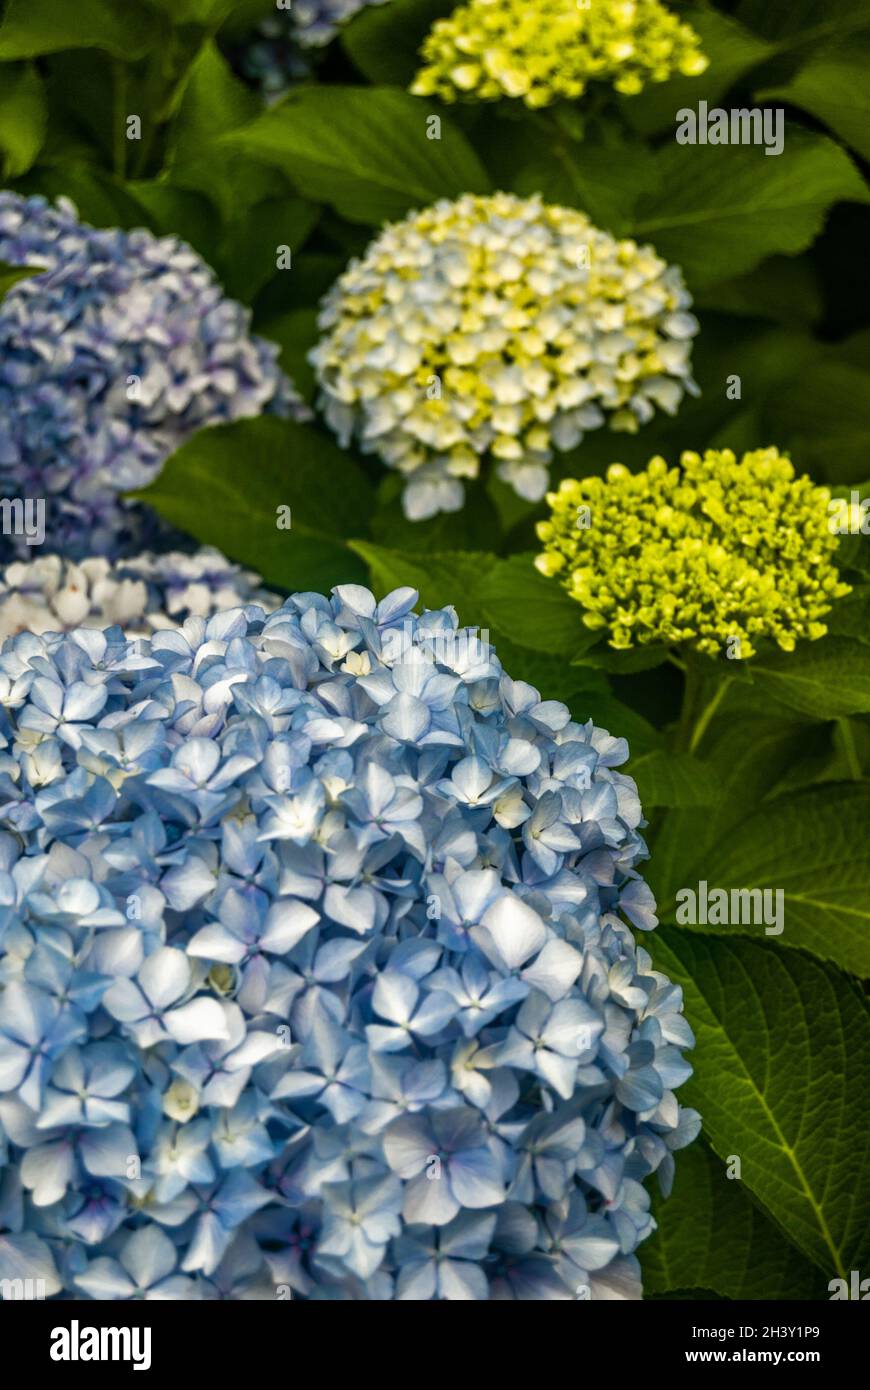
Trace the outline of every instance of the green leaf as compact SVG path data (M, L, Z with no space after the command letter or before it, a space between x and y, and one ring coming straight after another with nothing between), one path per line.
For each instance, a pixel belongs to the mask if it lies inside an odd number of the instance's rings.
M647 876L666 917L671 910L670 906L677 888L707 875L697 872L697 865L760 807L780 779L804 757L829 744L826 728L809 726L798 719L772 715L766 705L764 711L740 707L755 698L753 689L731 686L702 743L702 755L706 764L714 769L719 779L719 795L701 818L690 812L671 811L656 829Z
M372 518L371 536L377 543L410 553L436 553L459 551L479 551L488 553L499 545L501 534L497 512L485 486L479 479L466 484L465 502L458 513L440 513L423 521L412 521L405 516L400 499L405 479L392 470L383 477L379 490L379 506Z
M660 807L691 807L708 805L715 800L718 790L718 778L715 772L698 758L659 747L632 758L624 770L637 781L643 808Z
M308 353L315 344L318 336L316 309L303 307L267 320L261 327L262 335L280 346L281 352L279 360L282 368L292 379L297 389L309 403L313 400L316 388L314 372L307 359Z
M38 167L25 176L22 190L28 196L38 193L52 200L62 196L68 197L75 205L81 220L98 227L140 228L150 220L142 204L129 188L102 171L83 163L69 163L60 168Z
M859 976L870 977L870 848L866 827L870 810L870 787L857 783L821 785L774 799L699 854L685 856L691 864L683 869L680 886L697 892L702 880L712 888L782 891L782 933L776 937L779 946L802 948ZM686 924L684 928L703 934L766 934L765 924ZM677 906L672 898L658 902L662 920L675 921Z
M870 648L845 637L829 636L819 641L799 643L794 652L779 652L757 656L751 663L751 672L754 682L784 704L804 714L827 720L870 711Z
M832 635L851 638L865 644L870 642L870 585L864 584L855 587L851 594L838 601L825 620Z
M645 1297L693 1287L705 1287L728 1299L810 1299L827 1297L827 1283L818 1269L800 1255L747 1192L741 1180L729 1177L726 1164L716 1158L701 1141L676 1154L676 1174L673 1190L666 1200L655 1192L651 1203L658 1230L640 1249Z
M213 28L218 26L232 11L238 0L146 0L147 4L153 8L163 12L174 25L193 24ZM274 0L271 1L274 10Z
M757 99L765 101L778 100L804 109L827 125L846 143L850 145L866 159L870 159L870 89L867 82L867 73L870 62L870 39L856 36L839 46L823 50L813 57L786 83L760 92Z
M843 149L828 138L787 124L782 154L769 158L761 145L709 146L668 144L658 154L659 181L655 190L640 198L633 230L635 237L652 241L659 253L682 267L690 288L748 272L767 256L777 253L795 254L809 246L822 229L829 207L842 200L870 203L870 192Z
M772 392L766 404L766 419L775 424L777 440L781 447L787 447L803 469L825 482L842 483L865 474L870 443L870 377L866 368L830 356L806 365Z
M408 87L420 66L419 50L432 25L437 19L450 14L456 8L455 0L390 0L389 5L371 5L362 10L342 31L341 42L345 50L361 73L371 82Z
M0 60L30 58L70 48L100 48L126 61L139 57L160 42L163 26L159 17L142 8L127 4L119 6L115 0L75 0L74 4L61 3L57 0L9 0L0 28Z
M870 1198L866 1096L870 1080L870 1018L866 1002L847 976L800 953L742 939L729 940L661 927L644 938L656 966L683 987L686 1015L698 1037L692 1059L695 1073L680 1089L680 1101L701 1111L707 1137L719 1158L740 1157L742 1181L790 1240L831 1279L863 1267L870 1258L870 1229L865 1218Z
M775 42L777 47L785 51L796 43L808 43L828 36L847 33L867 26L866 0L826 0L823 6L816 0L790 0L789 5L772 5L769 0L740 0L737 10L737 18Z
M167 176L171 182L204 194L219 211L223 222L244 224L252 220L255 207L266 198L286 194L286 182L273 171L251 162L242 151L232 150L220 142L221 138L253 122L263 108L258 98L236 78L214 43L209 41L201 48L187 74L177 112L171 127L167 155ZM262 249L271 251L274 269L274 250L265 243Z
M443 115L440 141L427 139L427 106L403 92L389 88L330 87L310 87L289 93L284 100L247 125L222 137L224 148L239 149L282 170L304 196L328 203L351 221L375 225L442 197L488 190L487 176L462 132Z
M0 89L0 177L7 179L15 178L24 173L32 166L43 145L47 121L47 106L43 83L33 63L26 63L19 66L4 68L2 85Z
M128 180L124 189L134 197L145 213L143 220L158 235L176 235L189 243L210 265L215 266L219 228L210 202L202 195L192 190L174 187L168 183L151 180Z
M451 606L456 608L462 625L479 626L485 623L479 596L480 583L491 567L497 563L495 556L472 552L460 552L421 556L393 550L360 540L350 541L351 548L364 559L370 568L373 588L381 595L401 586L410 586L418 590L423 605L435 609Z
M219 249L216 268L229 295L249 303L275 276L298 274L298 254L318 219L319 210L317 206L301 198L283 196L257 203L227 225ZM278 250L284 247L289 247L291 266L278 268ZM282 252L282 259L286 259L286 252Z
M653 643L624 650L616 649L603 642L574 659L572 664L597 668L621 675L631 674L652 669L662 665L667 659L667 649L662 645ZM594 633L596 640L600 637L600 633Z
M262 108L258 98L235 77L214 42L210 41L201 48L188 72L173 125L168 153L172 163L197 163L202 157L203 149L211 144L216 137L241 126L254 119Z
M696 306L757 318L771 319L788 327L805 328L817 322L822 315L823 305L821 287L809 257L774 256L765 260L754 270L745 275L702 288L696 297Z
M573 656L599 639L599 634L590 632L583 624L581 607L553 580L547 578L534 568L534 556L520 555L497 561L489 568L480 588L480 598L487 622L508 634L514 642L538 651Z
M315 428L266 416L202 430L167 461L158 479L137 495L173 524L257 569L264 579L287 589L330 590L335 584L363 579L364 567L341 541L364 523L373 501L367 480L348 455ZM292 515L291 529L278 529L278 509L290 506Z
M474 142L496 186L509 188L524 197L540 193L546 201L582 208L596 224L617 236L630 235L634 210L644 191L654 190L658 176L654 153L636 138L628 137L621 125L604 119L591 130L580 145L555 126L551 113L514 112L508 102L487 110L487 119L474 129Z
M832 497L846 499L850 507L857 503L857 528L841 535L836 560L841 570L855 571L864 576L870 575L870 544L867 536L860 527L867 524L860 511L861 502L870 498L870 481L863 481L831 488ZM860 601L854 594L839 601L826 619L830 631L850 633L848 606ZM839 625L841 616L845 619L847 626L842 630ZM869 632L866 640L870 640Z
M0 262L0 302L17 283L40 273L44 267L29 265L23 266L11 266Z

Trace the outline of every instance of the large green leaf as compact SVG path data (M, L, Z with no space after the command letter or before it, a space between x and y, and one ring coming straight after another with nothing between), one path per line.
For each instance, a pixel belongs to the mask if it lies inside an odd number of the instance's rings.
M419 49L434 22L456 8L455 0L389 0L389 4L367 6L343 29L341 42L354 64L369 81L407 87L420 66Z
M718 775L700 760L690 755L658 747L634 757L623 770L628 772L637 781L643 807L689 807L706 806L716 799L718 788Z
M661 254L681 265L690 287L745 273L773 253L795 254L809 246L821 230L830 207L841 200L870 202L870 193L847 154L829 138L787 124L782 154L767 157L761 145L704 146L669 143L658 153L658 184L639 201L632 234L652 241Z
M160 180L128 180L124 186L126 192L136 199L145 214L140 221L157 234L178 236L187 242L215 268L220 227L212 205L205 196L191 189L180 188Z
M771 256L746 275L701 288L695 299L697 306L755 318L771 319L786 326L801 329L813 324L822 316L822 296L817 274L808 256L797 257Z
M720 782L716 800L700 818L689 812L672 811L655 830L652 859L646 873L661 905L671 901L677 888L688 883L696 863L758 808L782 776L811 751L816 752L816 741L827 748L827 731L819 725L814 729L795 717L790 719L740 706L742 701L747 704L754 694L731 688L699 749L705 763L714 768Z
M145 0L149 6L164 13L175 24L196 24L204 27L215 28L231 13L239 0Z
M75 162L59 167L38 166L24 177L23 188L27 195L38 193L52 200L62 196L69 198L75 205L81 220L99 227L139 228L150 221L141 201L130 191L138 185L122 184L103 171L83 163Z
M364 579L364 566L341 540L363 524L373 501L367 480L349 456L320 431L294 422L262 417L202 430L169 459L154 484L137 495L175 525L257 569L267 581L288 589L328 590L338 583ZM278 529L279 508L291 507L291 528Z
M870 838L866 832L870 815L870 787L862 783L839 783L809 788L774 799L699 854L687 853L679 887L696 891L703 880L712 888L782 891L782 932L777 937L778 945L803 948L862 977L870 977ZM698 925L692 928L701 933L766 935L766 926L735 923ZM662 919L674 921L677 908L674 897L658 902Z
M255 220L256 207L266 198L287 194L287 183L273 170L253 162L242 152L217 143L224 135L246 126L255 119L262 107L256 96L235 77L215 44L209 41L200 49L185 78L177 112L171 126L166 158L168 177L172 183L198 191L208 197L218 210L224 223L245 225ZM260 256L270 255L274 266L274 247L264 234L261 241Z
M401 552L360 540L353 540L350 546L369 564L374 588L381 594L398 587L411 586L419 591L422 603L428 608L455 607L463 624L475 626L486 626L479 594L480 585L485 575L497 562L495 556L473 552L442 553L434 555Z
M557 582L544 576L535 568L533 555L521 555L498 561L490 567L481 584L480 596L487 622L510 635L513 641L538 651L573 657L597 641L600 636L584 626L580 607Z
M816 360L805 365L771 392L765 406L765 418L774 429L774 435L781 447L787 447L801 468L820 480L832 483L849 483L853 478L866 476L868 453L870 449L870 378L866 365L817 355Z
M662 927L645 939L656 966L683 987L686 1013L697 1036L693 1075L680 1090L680 1099L701 1111L706 1135L719 1159L740 1158L742 1180L796 1246L830 1279L864 1267L870 1259L870 1231L866 1218L870 1194L866 1095L870 1080L870 1017L866 1001L847 977L801 953L742 939L730 940Z
M0 27L0 60L29 58L70 48L100 48L126 61L138 57L159 42L162 29L160 17L142 7L128 4L120 5L114 0L77 0L69 5L58 0L9 0Z
M15 178L28 170L36 159L44 140L47 118L47 106L43 82L32 62L13 67L5 67L0 92L0 178Z
M805 109L825 123L842 139L866 159L870 159L870 86L866 80L870 61L870 37L851 38L841 45L818 52L787 82L759 93L759 99L766 101L779 100Z
M819 641L800 643L792 653L778 652L759 656L752 661L751 672L754 683L776 699L801 713L823 719L829 719L870 712L870 648L847 637L829 636Z
M427 107L418 100L394 88L330 87L308 87L289 94L284 100L247 125L222 137L224 148L242 150L281 169L303 195L330 204L351 221L375 225L444 196L487 191L488 179L474 152L457 126L441 115L441 139L427 138Z
M655 1234L639 1249L645 1296L698 1287L707 1288L728 1299L808 1299L828 1297L827 1284L822 1273L799 1253L751 1197L740 1179L728 1176L727 1166L700 1141L676 1155L676 1176L672 1193L666 1200L654 1192L652 1210L658 1226Z
M546 201L582 208L596 224L617 236L630 234L634 209L645 189L654 188L658 176L655 155L646 145L612 121L590 128L581 144L571 138L545 113L516 112L508 102L487 109L486 119L473 127L474 142L496 186L508 188L525 197L540 193Z
M868 26L866 0L826 0L822 6L815 0L792 0L786 5L771 4L769 0L740 0L737 9L737 18L775 42L778 48L785 50L796 44L808 44L833 35L844 34Z

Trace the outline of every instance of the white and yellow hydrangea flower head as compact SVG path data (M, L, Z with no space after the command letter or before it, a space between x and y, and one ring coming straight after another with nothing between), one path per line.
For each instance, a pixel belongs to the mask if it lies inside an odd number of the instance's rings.
M696 32L657 0L531 0L471 0L434 24L421 49L423 64L410 90L416 95L434 95L447 102L465 99L488 101L504 98L521 99L529 108L542 108L556 101L580 99L590 82L606 82L622 95L637 95L647 83L664 81L675 76L698 76L709 66Z
M772 447L737 456L728 449L683 453L677 468L656 456L642 473L633 474L620 464L612 465L605 478L567 479L547 498L552 515L537 528L545 549L535 562L544 575L555 577L582 607L585 626L606 631L611 648L627 649L652 643L683 644L709 656L752 657L763 639L791 652L799 639L817 640L828 632L823 619L834 602L851 591L841 579L833 558L840 542L829 526L829 491L805 476L796 477L792 462Z
M320 386L319 404L344 447L356 436L361 448L407 476L404 509L412 520L462 508L465 479L476 478L487 459L495 463L499 477L530 502L544 497L553 452L575 449L586 432L603 426L634 432L660 409L675 414L686 392L698 393L691 375L691 343L699 327L679 267L669 265L650 247L612 237L579 211L505 193L441 201L382 230L361 259L354 260L325 297L320 314L321 341L310 355Z

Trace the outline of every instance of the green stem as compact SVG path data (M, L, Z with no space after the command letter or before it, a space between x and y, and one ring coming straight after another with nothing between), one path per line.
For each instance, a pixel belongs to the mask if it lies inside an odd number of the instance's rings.
M715 692L702 711L692 732L689 742L688 751L694 753L703 738L712 719L733 678L729 676L723 676Z
M682 709L675 739L675 746L678 751L694 754L701 743L713 718L735 676L722 673L712 661L705 659L703 664L691 657L687 657L685 663L671 655L668 659L684 672L685 683Z

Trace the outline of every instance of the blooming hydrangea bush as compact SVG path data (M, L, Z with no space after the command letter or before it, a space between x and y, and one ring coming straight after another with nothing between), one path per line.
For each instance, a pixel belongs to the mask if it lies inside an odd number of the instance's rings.
M755 640L768 639L790 652L800 638L819 639L828 631L822 620L834 601L850 592L832 561L839 542L829 525L829 489L815 485L807 476L796 478L793 464L773 447L747 453L739 460L731 450L682 453L679 467L671 468L658 456L638 475L615 463L603 479L564 480L547 499L553 514L537 528L546 550L535 561L545 575L557 577L567 592L583 606L586 626L609 631L609 644L619 650L653 642L686 643L712 657L729 648L731 654L746 658L755 654Z
M612 238L579 211L503 193L440 202L382 230L360 260L354 260L325 297L318 320L324 336L309 356L317 371L325 417L345 446L356 433L362 448L407 476L404 509L413 520L461 508L464 498L463 478L477 477L483 457L495 459L499 476L526 499L538 501L545 493L553 450L573 450L587 432L608 423L612 429L635 431L659 410L675 413L686 391L697 392L690 366L691 340L699 328L679 268L667 265L651 247Z
M4 739L0 847L0 1273L45 1279L47 1293L100 1298L274 1298L276 1284L309 1299L639 1297L636 1248L653 1228L643 1179L655 1170L667 1190L675 1150L693 1138L699 1121L673 1095L690 1071L682 1052L693 1043L678 989L654 969L629 929L655 926L653 899L636 868L645 855L636 785L620 771L627 745L506 675L494 653L458 627L453 609L414 616L415 592L399 589L380 602L351 584L332 595L296 594L272 615L244 607L131 642L116 628L10 638L0 656Z
M695 31L656 0L520 0L470 0L447 18L437 20L420 50L424 62L410 90L419 95L436 95L448 103L465 97L478 100L521 99L530 108L545 107L560 99L574 100L582 96L590 82L608 82L620 94L635 95L649 82L661 82L675 76L698 76L708 67Z
M289 8L280 9L259 23L253 33L237 47L233 55L241 74L258 87L267 98L278 98L295 82L303 80L312 72L307 56L313 50L322 48L334 39L342 26L361 10L372 4L386 4L390 0L294 0Z
M269 612L281 605L281 599L262 588L259 576L232 563L213 547L203 547L192 554L176 551L159 554L146 553L112 564L103 557L93 557L77 562L52 554L27 562L12 562L0 576L0 639L25 630L38 634L82 627L101 628L119 624L128 636L144 636L161 629L180 626L189 616L207 618L224 610L257 603Z
M45 267L42 272L18 282L0 302L0 485L11 495L45 499L51 549L78 557L99 553L114 555L144 539L118 495L145 486L157 475L165 458L200 427L264 413L302 416L307 409L277 365L278 347L249 334L250 311L224 297L211 269L177 237L157 238L147 231L98 230L78 221L74 205L0 191L0 264ZM13 538L4 538L7 553Z

